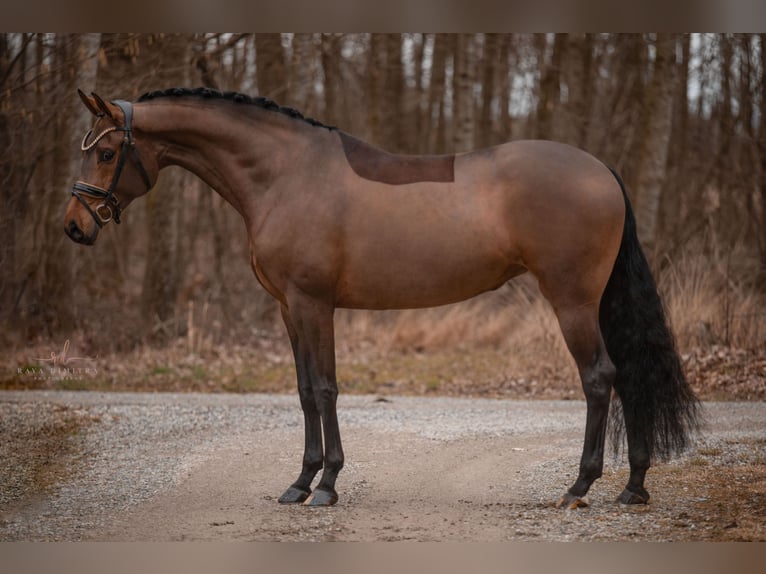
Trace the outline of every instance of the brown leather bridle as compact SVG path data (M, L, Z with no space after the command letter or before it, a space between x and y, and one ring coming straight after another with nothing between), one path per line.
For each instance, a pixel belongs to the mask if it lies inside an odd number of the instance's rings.
M122 131L124 135L118 155L116 168L108 190L90 184L83 181L76 181L71 192L93 217L97 225L101 227L113 219L118 225L120 222L121 208L115 192L125 163L125 158L129 153L143 179L148 191L152 186L150 178L138 155L133 137L132 126L132 103L122 100L116 100L112 102L122 110L124 115L124 127L113 126L101 132L89 144L87 141L93 133L92 129L87 132L81 144L81 151L86 152L94 148L97 143L107 134L113 131ZM83 197L83 195L103 201L93 210Z

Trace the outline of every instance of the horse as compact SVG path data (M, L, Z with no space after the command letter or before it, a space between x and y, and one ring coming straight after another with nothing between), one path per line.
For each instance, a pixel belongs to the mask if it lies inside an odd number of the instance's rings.
M502 286L520 274L531 272L554 311L569 351L576 363L587 407L583 447L577 479L556 503L561 509L587 506L586 492L602 474L610 403L621 441L626 437L630 475L617 501L624 504L647 504L645 476L652 463L687 449L698 422L698 401L686 379L657 287L637 236L635 217L619 174L585 151L553 141L522 140L466 153L420 156L392 154L266 98L202 88L176 88L144 94L134 103L77 93L96 121L82 140L81 178L74 183L64 220L65 233L75 242L91 246L110 220L118 224L123 210L153 187L162 168L175 164L196 174L239 212L247 227L252 271L265 290L278 301L293 353L301 408L304 416L305 443L300 474L278 499L280 503L327 507L337 502L336 480L345 462L338 421L333 317L335 308L378 309L424 308L457 302Z

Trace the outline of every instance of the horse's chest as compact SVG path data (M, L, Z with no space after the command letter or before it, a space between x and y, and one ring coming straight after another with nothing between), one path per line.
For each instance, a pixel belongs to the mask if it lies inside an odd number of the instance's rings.
M257 258L254 253L251 253L251 266L256 277L259 282L268 293L276 299L283 303L285 302L284 295L280 289L270 280L267 272Z

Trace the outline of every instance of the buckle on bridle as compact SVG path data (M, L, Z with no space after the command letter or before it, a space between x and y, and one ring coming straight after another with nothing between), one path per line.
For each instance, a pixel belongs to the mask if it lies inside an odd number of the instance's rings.
M95 208L95 212L101 220L101 224L105 224L112 220L113 216L112 209L105 202ZM107 215L106 216L102 214L102 210L106 210Z

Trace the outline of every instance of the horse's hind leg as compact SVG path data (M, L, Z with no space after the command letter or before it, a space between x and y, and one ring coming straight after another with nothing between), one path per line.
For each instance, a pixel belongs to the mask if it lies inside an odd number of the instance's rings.
M557 503L559 507L575 508L588 505L584 498L593 482L602 475L607 418L611 393L616 371L607 353L599 326L598 313L598 300L585 305L558 307L554 306L567 345L577 364L587 404L587 411L584 443L578 477L576 481Z
M644 481L646 473L650 466L650 456L646 437L637 430L631 410L623 411L625 419L625 427L628 445L628 456L630 468L630 474L628 482L622 493L618 497L616 501L625 504L646 504L651 496L644 487Z

